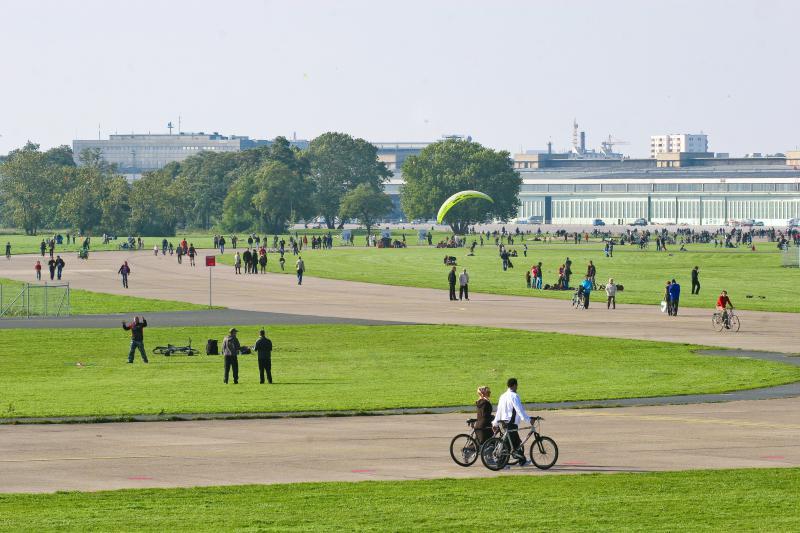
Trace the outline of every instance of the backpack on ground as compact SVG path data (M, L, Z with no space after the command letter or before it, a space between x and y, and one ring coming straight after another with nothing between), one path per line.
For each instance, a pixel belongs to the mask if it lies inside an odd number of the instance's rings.
M206 355L219 355L218 342L216 339L208 339L206 346Z

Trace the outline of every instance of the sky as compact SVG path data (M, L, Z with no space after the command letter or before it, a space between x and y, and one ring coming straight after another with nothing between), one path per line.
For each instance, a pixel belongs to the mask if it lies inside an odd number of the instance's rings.
M44 148L116 133L166 133L169 121L184 130L271 138L280 135L309 139L327 131L340 131L375 142L436 140L445 134L464 134L485 145L515 153L525 149L570 148L574 118L587 133L587 146L596 148L607 135L630 142L617 148L631 156L648 156L650 134L706 132L710 150L740 155L751 152L774 153L798 148L800 141L799 98L800 2L773 0L580 1L489 1L453 0L354 1L138 0L134 1L0 0L0 155L33 140Z

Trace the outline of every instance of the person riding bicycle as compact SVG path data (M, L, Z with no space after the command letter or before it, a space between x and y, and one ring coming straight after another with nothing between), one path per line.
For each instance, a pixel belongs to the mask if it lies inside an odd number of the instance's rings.
M512 452L513 457L519 460L519 465L522 466L526 463L525 455L521 447L521 440L518 433L518 427L520 419L530 424L531 418L526 412L517 393L517 389L518 383L516 378L509 378L507 382L508 390L500 396L497 406L497 410L492 425L494 428L504 424L514 448Z
M722 312L722 319L724 324L726 328L730 329L730 325L728 319L728 314L727 309L729 308L732 310L734 307L730 299L727 294L727 290L723 290L717 300L716 305L716 309Z

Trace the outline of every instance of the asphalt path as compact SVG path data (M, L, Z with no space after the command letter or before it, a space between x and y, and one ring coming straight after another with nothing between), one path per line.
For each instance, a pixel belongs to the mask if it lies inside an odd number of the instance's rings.
M770 312L739 311L743 327L738 333L713 331L710 319L711 309L682 308L679 317L666 317L656 305L651 306L619 304L614 312L597 305L586 311L576 311L566 301L540 298L473 293L470 302L449 302L446 290L400 287L318 278L306 276L302 286L298 286L294 276L278 274L252 275L235 275L232 267L220 266L213 269L212 304L234 309L355 320L436 324L472 325L611 337L666 341L741 349L794 353L798 351L797 314ZM88 262L69 257L65 277L72 287L104 292L205 304L209 302L209 274L206 266L178 265L174 256L155 256L149 251L92 253ZM0 263L0 277L31 281L34 255L21 255ZM132 266L130 289L123 289L116 271L125 259ZM313 275L313 253L305 256L309 271ZM475 279L473 291L480 291L480 281ZM198 265L202 265L204 252L200 253Z
M254 420L0 426L0 492L50 492L58 490L86 490L325 481L399 480L496 476L478 463L466 469L455 465L449 455L451 437L466 430L466 414ZM632 472L693 469L800 466L800 399L605 409L571 409L544 413L543 433L555 439L559 447L558 464L547 473L530 466L508 468L499 475L540 475L597 472Z

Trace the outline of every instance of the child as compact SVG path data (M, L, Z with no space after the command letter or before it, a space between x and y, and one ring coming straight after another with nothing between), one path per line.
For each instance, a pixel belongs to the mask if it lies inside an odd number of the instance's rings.
M38 259L35 264L35 270L37 282L41 280L41 273L42 267L41 263Z

